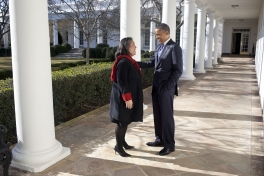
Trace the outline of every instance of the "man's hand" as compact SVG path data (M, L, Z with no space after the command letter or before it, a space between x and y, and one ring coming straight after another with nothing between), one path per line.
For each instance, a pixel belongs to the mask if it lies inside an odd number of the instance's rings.
M125 102L126 104L126 108L131 109L133 107L133 103L132 100L127 101Z

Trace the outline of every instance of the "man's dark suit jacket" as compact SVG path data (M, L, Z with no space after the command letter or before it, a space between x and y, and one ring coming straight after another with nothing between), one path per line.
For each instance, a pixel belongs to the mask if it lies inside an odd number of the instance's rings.
M150 59L150 61L146 62L138 62L139 66L142 68L146 68L155 67L154 75L153 80L152 94L160 94L167 90L172 89L170 88L175 88L175 95L179 96L178 95L178 90L177 83L181 75L183 70L182 51L181 47L177 44L171 39L170 39L164 47L162 52L159 58L158 57L158 52L160 48L160 45L157 46L154 54Z

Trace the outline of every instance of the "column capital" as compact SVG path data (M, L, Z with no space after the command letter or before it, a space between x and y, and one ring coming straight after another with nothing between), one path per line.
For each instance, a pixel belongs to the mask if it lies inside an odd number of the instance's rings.
M220 23L224 23L225 20L221 17L220 16L219 21Z
M214 18L215 14L215 12L207 12L208 17L210 18Z
M217 20L219 20L221 17L215 13L214 15L214 19Z
M195 3L196 0L185 0L184 3Z
M207 5L198 5L196 6L199 11L206 11L208 7Z

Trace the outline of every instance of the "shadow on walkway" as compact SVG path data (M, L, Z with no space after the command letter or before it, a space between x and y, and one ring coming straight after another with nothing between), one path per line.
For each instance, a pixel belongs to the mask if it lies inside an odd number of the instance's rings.
M144 103L148 105L148 109L144 110L144 122L130 124L126 139L128 143L135 146L135 149L126 151L133 156L127 159L115 154L113 148L115 144L114 129L116 125L111 123L108 114L109 104L93 112L85 114L77 118L77 120L56 127L56 138L61 142L63 146L71 148L72 154L44 171L40 173L30 173L10 167L10 176L40 176L44 175L75 176L147 176L205 176L212 175L233 176L237 175L242 176L264 176L264 154L263 121L262 117L254 67L254 62L252 58L230 57L225 57L214 68L206 70L206 74L195 74L196 79L192 81L179 80L180 92L180 96L174 98L174 106L176 151L166 156L158 156L157 153L162 148L158 147L150 147L146 146L146 142L154 140L154 129L151 98L151 87L144 90Z

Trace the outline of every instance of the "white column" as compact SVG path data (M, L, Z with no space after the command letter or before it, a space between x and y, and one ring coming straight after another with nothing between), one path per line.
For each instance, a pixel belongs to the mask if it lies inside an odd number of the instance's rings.
M221 19L219 22L219 40L218 44L219 42L218 49L218 58L221 58L222 52L222 48L223 34L223 26L224 20Z
M16 146L12 150L13 158L11 166L33 172L38 172L42 171L70 154L70 149L62 147L61 143L55 139L54 117L53 108L51 65L50 59L49 38L48 17L47 0L25 0L21 1L13 0L9 0L10 14L10 20L12 48L12 58L13 78L17 135L18 139ZM35 42L37 38L41 42L36 45L31 45Z
M167 24L170 28L170 36L173 41L177 40L176 39L176 0L163 0L162 18L162 23L163 23Z
M205 68L210 68L214 67L212 65L212 55L213 39L213 31L214 17L214 13L210 13L210 15L209 13L207 17L206 30L206 37L205 54Z
M218 38L219 22L219 16L215 16L214 23L214 48L212 61L213 65L214 65L218 64L217 59L218 61Z
M180 47L183 48L183 39L184 29L184 25L181 26L180 35ZM182 22L184 20L184 16L182 16L181 19Z
M4 42L4 47L7 48L9 47L8 34L8 33L3 34L5 35L3 36ZM7 30L7 25L5 25L4 30L4 32L8 31Z
M150 47L149 51L155 51L156 46L155 48L155 42L156 38L155 37L155 33L156 23L152 21L151 20L150 27Z
M103 33L101 29L100 28L100 23L98 20L97 25L97 29L98 27L97 32L97 44L103 43Z
M120 40L126 37L132 37L134 41L137 48L136 49L136 55L132 57L136 60L139 61L141 60L141 26L140 7L140 0L121 0L120 20Z
M74 48L79 48L80 42L80 38L79 40L80 36L80 32L77 24L75 20L74 22Z
M69 26L68 29L68 45L69 43L72 47L73 45L73 31L72 26Z
M197 21L198 19L197 28L196 46L195 57L195 67L194 72L199 73L204 73L206 72L204 68L204 63L205 45L205 32L206 16L206 12L207 6L201 6L196 8L198 8L198 12Z
M58 29L57 20L54 20L53 23L53 45L58 45Z
M195 0L185 0L184 3L184 25L183 44L182 50L183 52L183 72L181 78L181 79L188 80L194 80L195 78L193 74L193 57L194 49L193 51L194 41L194 20L195 4Z

